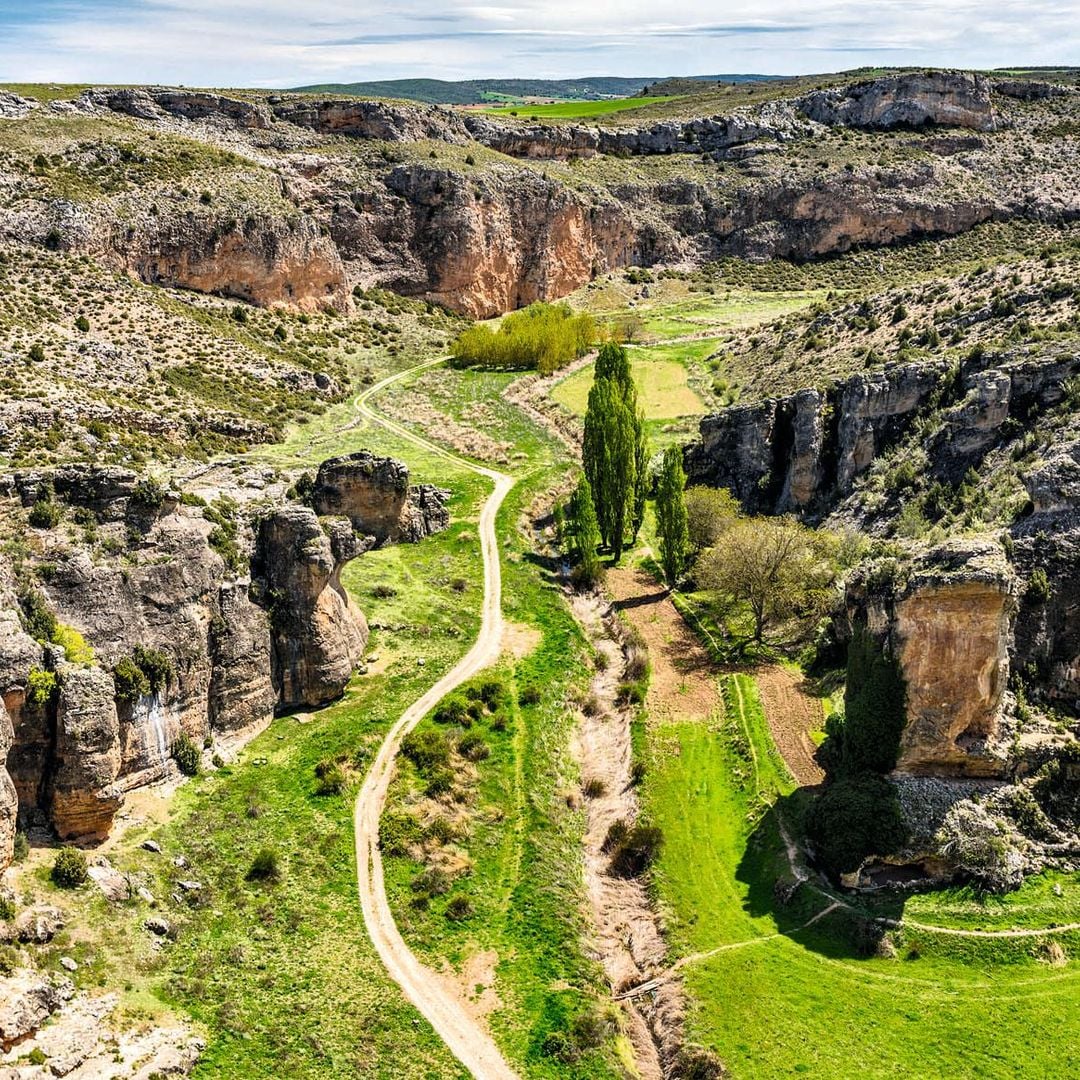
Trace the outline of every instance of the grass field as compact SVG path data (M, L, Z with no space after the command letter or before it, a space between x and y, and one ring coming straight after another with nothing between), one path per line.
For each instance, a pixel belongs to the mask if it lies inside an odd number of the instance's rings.
M587 118L597 118L658 104L670 100L665 96L649 96L645 97L563 102L550 104L523 104L504 107L495 107L483 111L496 115L512 115L523 119L540 118L578 119Z
M1044 939L987 939L954 937L909 929L894 934L896 957L863 956L850 914L838 911L806 927L828 901L804 887L787 908L774 900L773 882L787 870L774 807L782 806L789 829L798 825L800 802L769 741L764 716L749 675L725 678L725 710L712 724L648 727L644 742L649 767L645 804L649 817L664 830L665 844L656 872L656 894L670 926L674 957L694 957L683 969L690 1002L687 1036L718 1051L735 1078L814 1077L1027 1077L1060 1075L1080 1049L1080 987L1076 965L1051 966ZM909 898L904 912L911 918L933 924L1050 926L1077 917L1079 891L1074 877L1040 879L986 909L965 889ZM1080 935L1061 936L1066 957L1080 949ZM895 897L879 905L899 915ZM1064 898L1054 895L1053 884L1064 884Z
M648 420L664 420L701 414L706 411L704 403L689 385L686 360L709 350L698 342L696 347L666 346L632 349L630 354L632 374L638 390L639 400ZM552 392L552 397L580 417L585 414L589 392L593 383L593 365L589 364L558 383Z

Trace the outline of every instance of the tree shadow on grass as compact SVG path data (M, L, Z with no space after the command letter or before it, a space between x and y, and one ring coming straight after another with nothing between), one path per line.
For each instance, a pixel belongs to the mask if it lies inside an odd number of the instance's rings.
M803 866L808 879L800 882L790 865L780 823L793 842L798 843L805 811L813 792L803 787L788 795L781 796L763 813L748 838L734 877L748 888L743 907L753 919L770 918L776 923L777 932L824 956L835 959L865 959L879 954L882 940L890 928L889 921L902 919L906 895L886 890L875 893L871 904L864 903L862 897L836 888L811 867ZM820 914L839 901L840 906L826 915ZM799 861L805 864L805 858L800 851Z

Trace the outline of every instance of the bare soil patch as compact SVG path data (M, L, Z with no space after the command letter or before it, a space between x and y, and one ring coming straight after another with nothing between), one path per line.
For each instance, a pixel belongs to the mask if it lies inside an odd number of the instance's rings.
M646 704L652 722L671 722L707 719L720 705L721 697L716 684L716 671L709 656L672 603L667 590L646 571L639 568L613 568L606 573L607 587L614 600L614 606L626 615L645 640L652 666L652 674Z
M818 786L824 779L824 772L815 759L815 747L810 734L819 728L823 719L821 701L805 691L802 676L778 664L757 669L754 674L760 693L772 740L779 750L787 767L800 786Z

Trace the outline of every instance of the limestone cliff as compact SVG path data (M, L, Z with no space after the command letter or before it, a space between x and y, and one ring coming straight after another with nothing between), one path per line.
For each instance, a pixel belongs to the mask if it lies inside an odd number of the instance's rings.
M6 867L12 860L18 805L18 795L7 769L7 757L14 741L13 725L1 698L0 701L0 867Z

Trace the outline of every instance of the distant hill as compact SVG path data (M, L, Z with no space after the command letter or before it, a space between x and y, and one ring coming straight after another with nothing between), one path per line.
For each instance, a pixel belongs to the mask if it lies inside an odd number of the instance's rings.
M475 104L499 99L550 98L562 100L594 100L610 97L624 97L639 94L646 85L660 81L655 77L617 77L600 76L563 80L525 79L485 79L458 81L447 81L432 79L401 79L348 83L331 83L294 87L294 91L367 97L397 98L437 104ZM775 77L744 74L687 76L685 82L735 82L758 81Z

